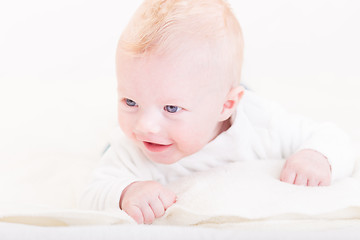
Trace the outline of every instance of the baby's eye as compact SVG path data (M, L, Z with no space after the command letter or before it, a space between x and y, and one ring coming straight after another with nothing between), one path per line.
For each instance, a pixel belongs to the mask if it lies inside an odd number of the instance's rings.
M125 99L125 101L128 106L133 107L137 106L136 102L130 99Z
M175 113L181 110L182 110L182 108L177 106L170 105L166 105L164 108L164 110L170 113Z

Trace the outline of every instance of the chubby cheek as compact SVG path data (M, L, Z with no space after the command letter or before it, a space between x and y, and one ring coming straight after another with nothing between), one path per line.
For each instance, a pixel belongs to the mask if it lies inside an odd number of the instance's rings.
M190 127L189 126L181 128L177 128L177 131L174 131L172 135L174 139L177 144L178 149L185 155L189 155L194 153L202 149L207 143L211 141L211 133L213 132L213 128L206 124L202 124L204 125L201 125Z
M133 127L133 122L130 116L125 115L127 114L118 113L118 122L119 126L125 134L128 137L133 139L134 137L132 133L133 131L132 132L134 125Z

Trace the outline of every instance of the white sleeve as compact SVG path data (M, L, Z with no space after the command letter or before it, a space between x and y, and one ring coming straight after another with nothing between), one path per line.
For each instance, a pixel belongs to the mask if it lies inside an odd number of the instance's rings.
M275 104L272 104L271 108L272 115L270 124L272 129L278 133L282 148L282 154L284 158L286 158L293 153L303 149L312 149L321 153L328 159L332 169L332 176L333 180L349 176L353 172L355 159L351 142L348 135L339 128L334 123L328 122L318 123L302 116L287 113L287 112Z
M106 152L102 158L99 167L96 168L91 182L82 194L79 204L79 207L83 209L104 210L119 209L119 203L120 199L123 189L131 183L135 181L139 181L139 178L129 170L122 160L119 157L112 146ZM124 157L129 157L127 156L121 156Z

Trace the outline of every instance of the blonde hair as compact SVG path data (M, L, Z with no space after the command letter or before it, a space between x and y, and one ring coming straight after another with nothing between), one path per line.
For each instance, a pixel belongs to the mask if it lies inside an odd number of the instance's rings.
M228 3L223 0L145 0L140 6L121 35L118 46L118 52L124 53L133 56L142 56L150 54L162 54L173 52L177 49L186 46L186 42L195 39L200 40L201 44L208 44L210 49L214 53L209 60L218 62L219 66L222 65L230 75L234 83L239 83L241 76L241 70L243 58L243 41L241 28Z

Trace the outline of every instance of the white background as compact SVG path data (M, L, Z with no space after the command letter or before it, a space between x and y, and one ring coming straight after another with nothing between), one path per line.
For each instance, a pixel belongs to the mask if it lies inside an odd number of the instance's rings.
M67 152L92 156L99 153L106 143L110 129L116 125L116 88L114 57L117 40L122 30L141 1L100 0L64 0L60 1L42 0L0 0L0 156L5 159L36 154ZM317 120L333 120L352 135L353 139L360 139L360 104L360 1L354 0L244 0L240 1L232 0L230 2L242 26L245 40L245 59L243 73L243 81L252 89L269 99L278 101L291 111L307 115Z

